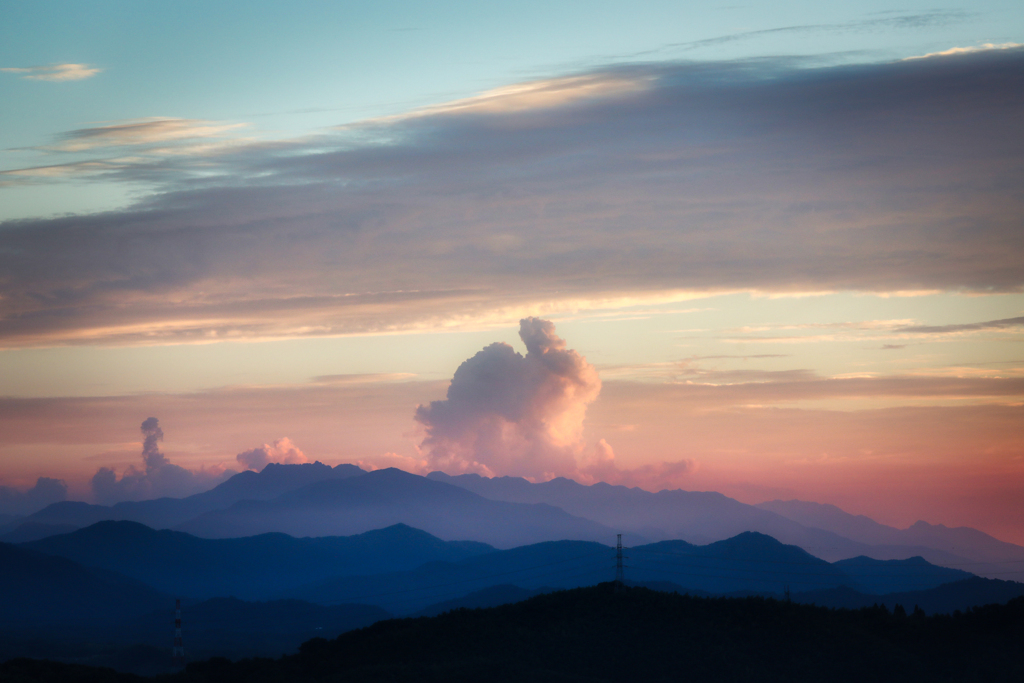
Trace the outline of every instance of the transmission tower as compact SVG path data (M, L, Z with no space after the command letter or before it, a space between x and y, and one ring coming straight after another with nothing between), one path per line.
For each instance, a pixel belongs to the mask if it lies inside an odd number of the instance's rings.
M176 599L175 624L175 628L174 643L172 653L172 661L176 664L184 664L185 655L182 642L181 625L181 608L180 599Z
M616 563L616 567L615 582L618 584L624 584L624 580L623 549L622 545L621 534L617 534Z

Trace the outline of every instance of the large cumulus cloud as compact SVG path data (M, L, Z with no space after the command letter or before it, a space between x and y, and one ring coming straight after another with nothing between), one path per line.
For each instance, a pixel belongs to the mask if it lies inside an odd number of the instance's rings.
M461 364L453 376L445 399L419 406L414 416L427 430L420 447L430 467L449 472L476 472L487 476L510 475L542 480L563 476L587 482L602 481L617 483L664 485L693 470L696 465L691 460L655 464L632 470L618 468L612 448L603 438L589 449L583 439L583 424L588 406L597 398L602 386L597 370L579 352L567 348L550 321L532 317L521 320L519 335L527 350L525 357L506 343L493 343Z
M576 456L582 449L582 427L587 407L599 394L601 383L595 368L557 336L552 322L531 317L521 320L519 335L528 350L525 357L503 342L491 344L463 363L454 374L445 399L418 407L415 418L426 427L427 435L420 446L428 451L430 462L438 468L457 471L474 471L490 475L499 473L539 478L573 474L576 470Z

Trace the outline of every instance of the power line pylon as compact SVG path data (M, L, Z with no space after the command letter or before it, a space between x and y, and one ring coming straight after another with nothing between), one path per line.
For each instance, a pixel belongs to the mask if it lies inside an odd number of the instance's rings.
M181 630L181 608L180 599L176 599L175 624L175 628L174 643L172 653L172 662L175 664L184 664L185 658Z
M623 548L621 538L622 534L617 534L616 563L616 568L615 581L617 584L624 585L625 578L624 580Z

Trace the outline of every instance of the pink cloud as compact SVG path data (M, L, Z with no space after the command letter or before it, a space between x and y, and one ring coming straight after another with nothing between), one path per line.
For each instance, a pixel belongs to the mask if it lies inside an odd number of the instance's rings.
M425 426L427 434L420 445L434 468L454 472L476 472L490 476L507 474L538 479L573 475L577 472L576 457L583 449L582 428L587 406L597 398L601 385L596 369L558 337L552 322L535 318L520 320L520 337L528 350L525 357L503 342L491 344L466 361L457 369L448 390L446 399L419 406L414 418Z
M261 471L268 463L299 464L309 462L305 455L291 441L288 437L283 437L270 444L264 444L259 447L237 454L235 459L246 469Z

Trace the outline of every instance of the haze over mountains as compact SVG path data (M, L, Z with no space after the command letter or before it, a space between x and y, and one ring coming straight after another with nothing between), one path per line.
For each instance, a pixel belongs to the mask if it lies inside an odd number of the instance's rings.
M62 501L7 526L1 541L29 541L107 520L134 521L156 529L176 529L204 538L233 538L275 532L298 536L349 536L403 523L447 540L477 541L502 548L566 539L608 543L621 531L628 546L663 540L681 540L700 545L729 538L746 531L760 532L830 562L860 556L882 560L921 557L934 564L965 569L977 575L1003 579L1024 580L1024 549L972 529L920 523L902 531L826 505L796 501L747 505L717 493L676 490L656 492L599 483L589 487L561 477L537 485L516 477L485 478L474 474L452 476L437 472L423 477L392 469L366 472L352 465L327 466L317 463L296 465L269 464L260 472L243 472L207 492L181 499L168 498L104 506Z

